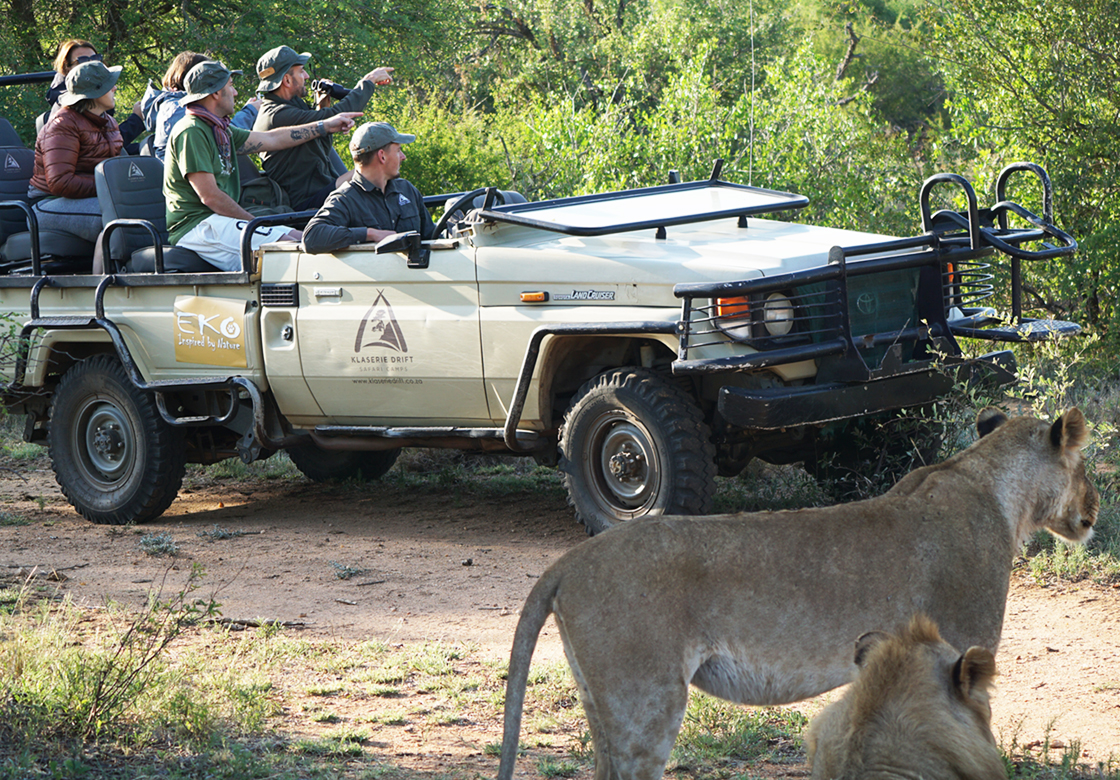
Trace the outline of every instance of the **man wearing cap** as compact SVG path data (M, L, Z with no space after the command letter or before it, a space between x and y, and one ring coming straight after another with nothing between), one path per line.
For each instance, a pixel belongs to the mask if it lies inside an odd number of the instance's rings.
M245 224L254 217L239 205L240 185L236 154L287 148L352 128L355 113L340 113L323 121L265 132L231 127L229 117L235 112L237 92L233 85L231 72L219 61L207 61L195 65L184 78L186 93L179 102L187 107L187 115L174 126L168 141L163 189L166 202L167 222L171 243L194 251L220 269L234 271L243 268L240 253L241 233ZM300 240L299 231L279 226L257 229L251 239L254 250L264 243L285 239Z
M122 67L107 67L100 61L94 60L81 63L69 71L65 80L67 91L59 97L60 110L38 136L35 146L34 169L27 194L34 202L40 231L48 230L67 234L93 243L101 229L101 212L94 181L94 169L101 161L118 155L123 144L118 124L108 113L115 106L115 92ZM74 248L76 254L85 251L79 242Z
M304 68L312 54L298 53L288 46L279 46L265 53L257 62L257 74L260 81L257 91L264 96L253 130L263 131L325 120L339 113L364 110L372 95L375 84L390 84L393 68L379 67L362 77L346 97L328 107L315 110L306 100L308 75ZM320 138L297 148L261 154L264 171L284 189L295 210L315 209L321 206L331 191L349 176L349 171L338 177L331 165L331 148L330 138Z
M335 251L357 243L379 241L395 233L418 231L425 240L434 238L434 224L417 187L399 177L401 163L406 159L402 146L414 141L416 136L400 133L387 123L365 123L355 131L349 145L355 164L355 171L350 180L334 191L308 224L303 234L304 249L309 253L321 253Z

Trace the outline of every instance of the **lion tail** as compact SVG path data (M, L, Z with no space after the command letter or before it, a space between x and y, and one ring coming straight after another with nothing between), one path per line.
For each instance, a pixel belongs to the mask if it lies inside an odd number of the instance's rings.
M553 600L559 586L560 574L551 567L541 577L531 591L521 612L515 633L508 670L504 715L504 726L498 780L512 780L515 762L518 754L520 727L531 660L540 632L552 611Z

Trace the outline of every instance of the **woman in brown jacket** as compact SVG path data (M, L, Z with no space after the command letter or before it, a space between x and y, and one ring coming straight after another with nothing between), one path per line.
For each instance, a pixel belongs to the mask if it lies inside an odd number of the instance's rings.
M98 162L118 155L122 147L122 138L116 121L106 113L115 106L115 93L121 67L108 68L101 61L88 61L72 69L66 78L67 91L58 100L63 107L44 129L36 141L34 173L30 182L29 197L40 198L35 204L40 229L68 233L91 242L95 241L101 229L101 213L96 194L93 171Z

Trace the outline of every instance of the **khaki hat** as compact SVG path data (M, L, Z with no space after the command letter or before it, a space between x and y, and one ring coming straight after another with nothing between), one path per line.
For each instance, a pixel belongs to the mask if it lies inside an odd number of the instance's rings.
M186 105L204 98L222 89L233 76L241 75L242 71L238 70L231 71L222 63L218 61L205 61L197 64L187 73L184 79L184 86L186 93L179 101L179 105Z
M312 55L306 52L297 54L290 46L283 45L270 50L260 57L256 66L256 71L260 82L257 88L257 92L271 92L279 87L283 77L294 65L305 65Z
M381 122L363 124L355 130L349 143L349 148L354 158L363 153L379 149L390 143L408 144L417 140L415 135L398 133L389 123Z
M101 61L89 61L80 64L71 70L65 80L67 91L59 97L58 102L64 106L71 106L82 100L99 98L107 93L117 84L123 66L106 67Z

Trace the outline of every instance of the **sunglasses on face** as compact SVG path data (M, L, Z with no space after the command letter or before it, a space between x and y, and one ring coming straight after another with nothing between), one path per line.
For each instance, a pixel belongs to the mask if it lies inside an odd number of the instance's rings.
M78 56L76 60L72 65L73 66L92 61L103 61L103 58L101 54L94 54L90 55Z

